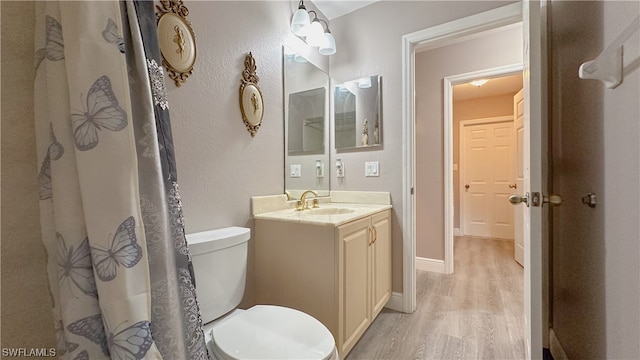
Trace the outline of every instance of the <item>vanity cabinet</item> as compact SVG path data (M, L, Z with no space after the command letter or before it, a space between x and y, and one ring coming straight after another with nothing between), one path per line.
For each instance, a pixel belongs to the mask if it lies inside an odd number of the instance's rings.
M390 210L383 211L341 224L310 224L282 221L256 219L255 251L256 299L258 304L270 304L291 307L312 315L324 324L333 334L340 357L344 359L391 297L391 233Z

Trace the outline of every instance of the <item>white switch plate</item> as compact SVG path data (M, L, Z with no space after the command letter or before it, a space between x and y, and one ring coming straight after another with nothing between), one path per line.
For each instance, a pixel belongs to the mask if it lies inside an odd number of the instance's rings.
M324 177L324 164L322 163L316 163L316 176L317 178L321 178Z
M290 168L290 177L293 178L297 178L301 177L301 165L299 164L292 164Z
M365 176L368 177L379 177L379 162L377 161L372 161L370 162L365 162Z

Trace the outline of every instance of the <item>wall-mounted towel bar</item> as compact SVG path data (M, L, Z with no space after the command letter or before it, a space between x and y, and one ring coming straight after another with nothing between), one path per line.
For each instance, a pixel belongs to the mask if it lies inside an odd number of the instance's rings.
M621 34L613 40L610 44L595 60L586 62L581 65L579 69L579 77L582 79L594 79L603 81L607 88L612 89L616 87L622 82L623 74L623 55L622 46L634 33L640 29L640 16L637 16L633 22L629 24Z

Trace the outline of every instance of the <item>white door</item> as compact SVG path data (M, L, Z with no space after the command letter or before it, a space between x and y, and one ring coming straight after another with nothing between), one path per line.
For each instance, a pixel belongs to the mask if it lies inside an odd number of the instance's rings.
M524 0L523 7L524 68L523 73L524 95L524 138L523 187L517 191L521 195L534 192L542 193L547 190L543 177L546 173L547 159L543 150L547 148L547 130L543 120L547 108L546 75L546 9L546 1L538 1ZM542 359L543 310L542 305L542 261L543 219L541 206L528 207L521 204L523 211L524 270L525 348L527 359Z
M515 145L515 192L524 187L524 129L524 101L523 90L520 90L514 97L514 123ZM524 266L524 250L523 207L517 206L513 208L514 216L514 258L520 265Z
M461 121L461 173L463 186L461 190L462 198L462 231L464 235L509 239L514 239L513 218L513 210L507 201L513 176L513 150L514 146L513 121L512 117Z

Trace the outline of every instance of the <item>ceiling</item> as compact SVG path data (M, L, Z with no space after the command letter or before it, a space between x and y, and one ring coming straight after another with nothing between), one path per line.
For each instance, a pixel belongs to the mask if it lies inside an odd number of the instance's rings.
M522 75L514 75L490 79L487 83L480 87L476 87L469 84L461 84L454 86L454 100L458 101L505 94L514 94L522 88ZM352 0L348 1L340 0L310 0L329 20L331 20L372 4L380 0ZM468 38L463 39L468 41ZM443 47L443 44L438 45Z
M507 94L514 94L520 90L523 86L522 74L517 74L503 77L492 78L485 84L479 87L474 86L468 83L455 85L453 88L453 97L454 101L459 101L491 96Z
M378 1L379 0L352 0L348 1L340 0L312 0L311 2L330 20L331 20L354 11L369 5Z

